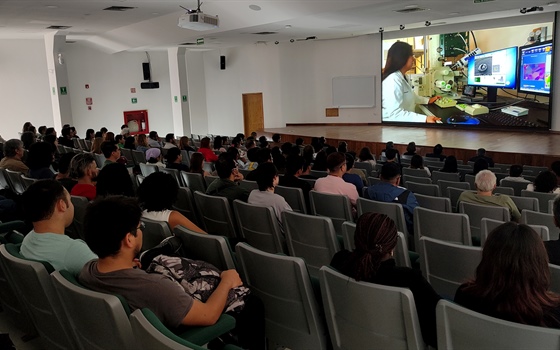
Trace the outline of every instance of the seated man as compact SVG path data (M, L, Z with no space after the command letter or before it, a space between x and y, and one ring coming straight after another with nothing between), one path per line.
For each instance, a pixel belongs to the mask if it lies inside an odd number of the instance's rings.
M79 154L73 157L70 163L70 176L78 180L76 184L72 188L71 195L85 197L90 201L94 199L97 195L95 183L98 173L97 165L93 156L87 152L82 154Z
M519 182L530 183L530 181L523 178L522 174L523 170L523 166L521 165L515 165L515 164L510 166L509 171L509 176L506 177L500 180L500 184L501 186L503 180Z
M121 157L121 153L119 148L114 142L108 141L104 141L101 145L101 150L106 159L103 165L104 166L108 164L117 162L117 160Z
M243 175L239 173L234 161L230 154L222 152L215 163L216 171L220 179L213 181L208 187L205 194L217 196L226 197L231 205L235 199L238 199L247 202L249 191L239 186L237 182L243 180Z
M359 196L355 186L353 184L346 182L342 178L346 171L346 157L344 153L334 152L327 157L327 162L328 176L317 179L314 188L317 192L346 195L350 200L354 212L356 206L357 200Z
M518 222L521 218L521 214L513 201L509 196L501 194L492 195L492 193L496 186L496 178L495 174L488 170L482 170L476 174L475 180L475 184L477 192L476 193L468 191L462 192L458 200L458 204L462 201L469 203L484 205L503 207L507 208L509 210L512 220Z
M27 175L29 168L23 163L22 158L24 154L23 142L17 139L10 139L4 143L3 147L4 157L0 162L0 168L7 169L13 171L17 171Z
M98 254L99 259L91 261L84 266L79 276L80 282L90 289L101 292L118 294L125 298L132 310L144 308L149 308L168 328L175 329L182 325L191 326L206 326L215 324L224 310L230 289L243 285L236 270L228 270L221 272L221 281L205 303L191 297L179 283L161 274L147 272L138 268L139 263L136 258L142 246L143 233L140 220L142 211L136 199L122 196L111 196L93 203L87 210L84 221L86 241L92 250ZM252 324L256 329L252 339L244 339L250 342L259 339L259 326ZM238 328L248 320L241 317L237 321Z
M560 265L560 239L555 240L543 241L549 257L549 264ZM553 208L554 222L556 226L560 229L560 196L557 196L553 203Z
M311 185L307 182L299 178L301 175L309 173L309 167L301 156L297 155L289 155L286 159L286 170L284 176L280 177L279 182L279 186L299 188L302 190L305 201L307 206L308 212L310 212L309 197L309 192L311 189Z
M486 150L483 148L479 148L477 151L477 156L473 157L468 160L471 162L475 162L479 159L484 159L488 163L489 167L494 167L494 162L492 158L487 156L486 155Z
M401 177L399 164L392 162L388 162L383 164L380 175L381 182L369 187L367 191L367 197L373 200L390 203L400 203L403 208L407 229L409 234L413 234L413 215L414 209L419 205L416 198L413 193L405 188L399 186Z
M362 196L363 187L367 179L366 178L364 172L358 169L353 169L355 158L350 154L346 152L346 171L343 176L343 180L354 185L360 196Z
M23 206L26 219L32 222L34 228L24 238L21 247L21 254L26 258L49 262L56 270L66 270L76 275L80 272L85 263L97 257L82 240L75 240L65 235L65 228L72 223L74 215L74 208L69 194L61 184L54 180L43 180L34 183L23 194Z

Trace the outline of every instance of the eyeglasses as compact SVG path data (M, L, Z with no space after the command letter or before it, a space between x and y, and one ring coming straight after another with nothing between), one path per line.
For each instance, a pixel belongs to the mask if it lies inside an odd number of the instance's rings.
M135 229L138 230L144 231L145 227L145 223L144 222L140 222L139 226Z

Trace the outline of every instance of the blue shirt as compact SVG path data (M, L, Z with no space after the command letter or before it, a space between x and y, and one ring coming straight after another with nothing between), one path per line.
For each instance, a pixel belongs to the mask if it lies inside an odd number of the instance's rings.
M387 182L381 182L367 188L368 197L373 200L391 203L399 203L398 198L403 192L408 191L406 188L395 186ZM413 193L409 191L409 193L405 203L401 203L403 208L405 218L409 235L413 233L413 209L419 205L416 198Z

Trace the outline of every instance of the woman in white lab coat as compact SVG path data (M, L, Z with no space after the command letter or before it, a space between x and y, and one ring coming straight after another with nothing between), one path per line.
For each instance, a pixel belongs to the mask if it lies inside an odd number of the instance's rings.
M435 123L441 119L433 115L429 116L421 114L415 112L416 104L426 104L435 102L440 96L435 96L431 98L418 96L412 88L404 74L414 66L414 59L412 46L407 43L398 41L392 45L388 52L386 64L383 70L382 91L382 111L383 121L406 122L420 122Z

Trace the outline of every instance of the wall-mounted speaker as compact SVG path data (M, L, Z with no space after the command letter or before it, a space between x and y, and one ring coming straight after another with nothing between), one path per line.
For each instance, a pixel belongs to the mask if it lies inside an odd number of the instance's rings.
M220 68L221 70L225 70L226 68L226 56L220 56Z
M145 81L149 81L151 79L150 64L151 63L142 63L143 73L143 78Z

